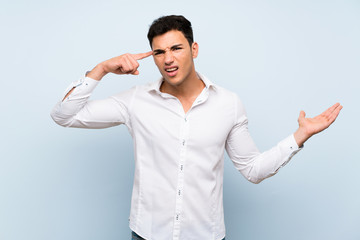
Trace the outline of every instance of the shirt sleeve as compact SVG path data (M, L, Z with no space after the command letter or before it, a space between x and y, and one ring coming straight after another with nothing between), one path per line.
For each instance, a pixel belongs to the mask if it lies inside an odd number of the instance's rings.
M64 127L87 128L105 128L115 126L121 124L128 124L129 118L128 108L127 105L131 101L133 90L126 91L117 95L105 99L88 101L88 99L99 82L88 77L84 77L79 80L72 83L65 91L60 101L56 104L51 113L51 116L56 123ZM75 87L73 91L66 99L62 100L70 90Z
M236 169L239 170L244 177L251 182L255 183L259 183L263 180L276 174L281 167L285 166L296 153L302 149L298 147L293 135L291 135L281 141L274 147L262 153L258 150L248 130L248 120L243 106L240 100L237 97L236 106L235 123L228 136L226 143L226 150Z

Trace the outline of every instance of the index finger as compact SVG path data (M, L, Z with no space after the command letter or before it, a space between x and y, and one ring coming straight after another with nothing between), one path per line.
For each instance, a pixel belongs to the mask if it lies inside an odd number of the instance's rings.
M135 60L139 60L143 59L152 55L153 51L148 51L150 52L143 53L133 54L133 56Z
M330 107L322 113L325 115L329 115L334 111L340 106L341 106L340 103L338 103L334 104L334 105Z

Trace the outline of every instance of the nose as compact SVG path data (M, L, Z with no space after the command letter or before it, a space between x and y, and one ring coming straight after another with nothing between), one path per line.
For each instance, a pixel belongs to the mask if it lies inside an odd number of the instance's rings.
M165 57L164 55L165 59L165 64L168 65L172 64L174 61L174 57L172 51L165 51Z

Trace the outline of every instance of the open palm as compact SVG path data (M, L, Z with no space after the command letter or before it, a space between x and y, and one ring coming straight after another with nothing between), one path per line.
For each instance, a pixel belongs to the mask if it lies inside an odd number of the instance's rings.
M313 118L306 118L305 116L305 112L301 110L300 115L298 120L299 124L299 127L303 127L306 131L307 133L312 135L320 132L327 128L334 122L338 115L342 107L339 103L336 103L336 104L329 108L325 111L319 115Z
M325 111L319 115L313 118L306 118L305 116L305 112L301 111L298 119L299 127L299 128L295 134L295 138L300 147L308 138L309 138L313 135L318 133L324 130L330 126L336 119L342 107L339 103L336 103Z

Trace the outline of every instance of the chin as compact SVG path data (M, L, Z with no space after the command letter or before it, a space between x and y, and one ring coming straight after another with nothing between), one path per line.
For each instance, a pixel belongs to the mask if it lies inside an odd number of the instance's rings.
M163 78L166 83L172 86L176 86L180 85L183 81L178 77L177 76L173 77L170 78L170 77L162 75Z
M170 79L164 78L166 82L170 85L175 87L180 85L184 82L183 81L182 79L173 78L175 79Z

